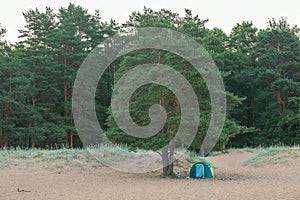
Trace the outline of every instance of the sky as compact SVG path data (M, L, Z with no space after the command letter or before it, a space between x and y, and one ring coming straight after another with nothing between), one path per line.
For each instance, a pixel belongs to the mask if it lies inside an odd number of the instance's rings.
M168 9L183 15L184 13L184 8L191 9L194 15L198 15L202 19L209 19L207 26L211 28L217 27L229 34L232 28L238 23L245 21L252 21L255 27L259 28L259 29L268 27L267 26L268 19L273 18L278 19L282 17L286 17L291 25L296 25L300 28L300 16L299 1L295 0L276 1L266 0L205 0L207 1L199 0L126 0L75 0L71 1L67 0L6 0L4 4L3 1L0 8L0 25L8 31L5 36L6 40L11 43L18 41L18 30L23 29L25 24L25 22L22 13L32 9L38 8L40 11L44 11L46 6L50 7L56 11L61 7L66 7L71 2L76 5L80 5L92 14L98 9L103 20L115 19L118 23L124 23L129 19L129 15L134 11L142 11L144 6L148 7L154 10L159 10L163 8Z

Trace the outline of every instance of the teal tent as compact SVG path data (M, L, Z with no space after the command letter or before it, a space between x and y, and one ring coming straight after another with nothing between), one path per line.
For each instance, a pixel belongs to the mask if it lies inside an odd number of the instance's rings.
M190 170L190 174L189 177L192 178L212 178L214 177L214 173L212 167L209 163L205 161L201 161L194 164L193 165Z

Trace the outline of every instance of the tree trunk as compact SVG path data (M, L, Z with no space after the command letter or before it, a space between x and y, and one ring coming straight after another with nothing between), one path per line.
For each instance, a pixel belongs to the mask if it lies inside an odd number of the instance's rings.
M71 126L70 133L70 148L73 148L73 134L72 129L73 123L72 110L70 113L70 128Z
M279 110L280 114L281 114L285 113L286 109L286 103L281 97L280 91L279 90L275 90L275 93L277 101L279 104Z
M6 103L5 106L5 121L6 127L4 131L4 143L3 147L5 148L8 147L8 131L9 115L9 109L10 107L8 103ZM10 71L9 75L10 79L8 80L10 80L9 87L9 95L10 93L9 97L11 98L12 88L11 77L12 79L12 74Z
M168 175L169 175L173 174L174 168L174 147L173 143L170 143L169 148L170 152L169 153L169 162Z
M169 145L163 148L162 151L163 170L163 176L169 176L173 174L174 166L174 146L173 144L169 144Z
M163 170L163 176L167 176L169 175L168 172L169 165L168 152L168 147L164 147L162 150L162 154Z
M5 121L6 127L4 131L4 143L3 147L5 148L8 147L8 127L7 129L9 118L9 105L7 104L5 104Z
M68 116L68 110L67 106L68 96L68 91L67 80L64 80L63 86L64 94L64 117L66 122L67 122ZM68 130L66 128L65 132L66 130L66 136L65 140L66 146L69 146ZM66 67L67 63L67 59L65 58L64 57L64 61L63 61L65 66L64 73L67 74L67 70Z
M2 136L2 130L0 128L0 150L2 147L2 138L3 134Z
M0 149L4 148L3 147L3 142L2 144L3 140L3 127L0 127ZM2 118L3 114L3 110L1 110L0 113L0 121L4 120ZM2 108L2 105L1 106Z
M31 148L35 148L35 143L34 139L35 137L35 133L32 133L31 138ZM32 98L32 105L35 110L36 104L36 99L34 98ZM37 122L35 118L33 123L34 127L34 131L35 130L37 126Z
M205 157L205 150L203 145L201 145L199 153L200 157Z

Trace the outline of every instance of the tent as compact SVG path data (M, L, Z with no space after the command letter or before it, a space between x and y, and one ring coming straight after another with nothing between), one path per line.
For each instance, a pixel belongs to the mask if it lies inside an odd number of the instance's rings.
M201 161L194 164L193 165L190 170L190 174L189 177L192 178L212 178L214 177L214 173L212 167L209 163L205 161Z

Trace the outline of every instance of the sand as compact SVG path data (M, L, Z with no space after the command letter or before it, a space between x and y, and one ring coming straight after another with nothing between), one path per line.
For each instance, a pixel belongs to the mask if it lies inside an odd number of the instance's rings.
M71 200L145 200L151 199L160 200L174 200L211 199L215 200L220 199L283 199L300 199L300 159L292 159L285 163L273 164L268 164L256 167L252 166L243 166L243 162L254 153L234 151L228 154L224 154L206 158L214 167L216 177L212 179L199 180L189 179L173 179L160 177L160 172L156 172L145 174L131 174L119 172L105 167L94 169L93 168L82 170L75 167L67 169L60 169L50 170L37 165L26 167L15 166L7 168L0 169L0 200Z

